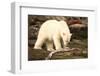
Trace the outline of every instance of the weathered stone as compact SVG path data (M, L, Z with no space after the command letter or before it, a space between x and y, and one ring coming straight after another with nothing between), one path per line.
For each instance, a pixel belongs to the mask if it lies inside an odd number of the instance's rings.
M28 51L29 49L28 54L28 60L41 60L50 59L50 60L54 59L52 60L57 59L70 59L83 58L87 58L86 53L84 54L81 49L77 48L73 48L66 51L62 51L61 49L61 51L57 51L53 53L52 52L42 49L33 49L29 48ZM51 57L50 57L51 52L52 53Z

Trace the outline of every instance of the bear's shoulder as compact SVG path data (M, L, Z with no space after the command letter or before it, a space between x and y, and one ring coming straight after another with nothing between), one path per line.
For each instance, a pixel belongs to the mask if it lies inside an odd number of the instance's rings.
M57 28L61 25L59 25L59 21L55 20L48 20L44 22L41 27L44 28L48 29L50 28L54 29L52 28Z

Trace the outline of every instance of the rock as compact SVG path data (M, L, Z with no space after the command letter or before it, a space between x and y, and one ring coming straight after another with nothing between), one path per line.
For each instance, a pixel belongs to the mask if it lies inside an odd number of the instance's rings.
M28 40L28 45L30 46L34 46L34 45L36 41L37 40Z
M73 48L72 51L73 49L72 54L76 56L80 56L82 54L82 50L78 48Z
M48 55L50 52L42 49L33 49L29 48L28 51L28 58L29 62L31 60L45 60L45 59Z
M69 26L73 28L78 28L87 27L87 25L81 24L74 24L72 25Z
M81 49L77 48L73 48L66 51L60 50L62 51L56 51L52 52L42 49L33 49L29 48L28 51L29 49L28 54L28 60L46 60L44 59L49 60L50 58L50 60L54 59L52 60L57 59L70 59L83 58L87 58L87 53L84 54Z

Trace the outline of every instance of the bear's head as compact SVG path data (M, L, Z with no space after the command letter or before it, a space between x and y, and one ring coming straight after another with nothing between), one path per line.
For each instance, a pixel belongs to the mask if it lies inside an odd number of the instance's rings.
M72 34L72 33L64 31L61 33L61 35L63 42L65 48L70 41Z

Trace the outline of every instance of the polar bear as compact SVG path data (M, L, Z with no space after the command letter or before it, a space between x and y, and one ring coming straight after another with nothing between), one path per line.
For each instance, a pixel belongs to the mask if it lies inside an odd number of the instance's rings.
M54 50L54 48L55 46L55 50L63 49L61 48L68 46L66 45L70 42L71 36L73 34L71 34L69 29L68 26L65 21L50 20L48 20L42 24L39 30L39 31L36 43L35 44L34 49L42 49L42 45L45 44L46 44L47 50L50 51ZM54 47L53 46L54 44Z

